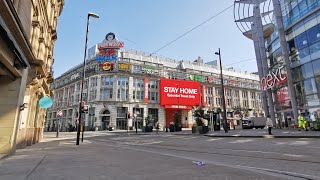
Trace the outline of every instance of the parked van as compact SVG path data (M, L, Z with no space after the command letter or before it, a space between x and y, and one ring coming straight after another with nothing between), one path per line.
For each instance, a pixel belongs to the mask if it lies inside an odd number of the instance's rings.
M246 119L243 119L242 122L242 128L245 129L251 129L256 128L256 129L260 128L263 129L266 125L266 117L250 117Z

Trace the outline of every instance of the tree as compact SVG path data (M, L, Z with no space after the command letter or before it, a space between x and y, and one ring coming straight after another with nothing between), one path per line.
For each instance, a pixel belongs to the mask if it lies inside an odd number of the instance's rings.
M253 110L252 109L239 107L233 107L234 112L235 116L236 114L240 114L239 115L241 119L241 121L244 117L248 117L249 115L249 111Z
M210 116L209 115L204 113L203 107L197 107L194 112L194 116L196 121L197 126L202 126L204 125L203 120L204 119L210 119Z

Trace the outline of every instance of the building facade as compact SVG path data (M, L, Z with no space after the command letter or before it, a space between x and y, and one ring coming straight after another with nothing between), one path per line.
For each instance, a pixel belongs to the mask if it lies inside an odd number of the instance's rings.
M147 116L151 117L153 121L158 121L161 127L166 127L173 121L173 117L176 112L180 113L181 127L191 127L194 122L192 110L197 106L203 106L208 110L214 110L220 107L222 103L219 71L216 65L204 64L200 58L194 62L184 61L178 61L165 58L151 56L144 53L128 50L119 51L119 60L99 64L96 60L97 46L94 46L89 52L85 75L83 94L85 104L89 105L89 110L85 117L85 123L86 129L91 130L95 129L104 130L111 126L117 129L140 128L146 124L145 120ZM73 130L77 123L77 115L79 104L80 90L83 65L78 65L63 74L54 80L54 106L47 111L46 131L55 131L59 120L61 125L61 131ZM238 108L247 109L249 113L247 116L253 115L257 115L261 113L261 92L258 78L255 74L242 73L231 70L223 70L225 86L227 111L230 119L236 118L233 112ZM58 109L63 111L62 117L57 116ZM177 95L180 91L181 95Z
M283 24L287 43L289 50L290 69L292 74L294 94L297 101L297 106L299 113L305 113L305 117L314 114L316 118L320 117L320 53L320 0L280 0ZM276 86L272 89L274 96L276 113L278 118L283 121L287 119L293 119L291 100L288 94L288 88L286 83L281 85ZM268 63L270 72L274 72L278 68L284 65L284 61L280 44L279 34L276 26L274 32L266 40L266 46L268 58Z
M51 96L50 84L53 79L52 70L54 45L57 38L57 20L61 13L63 7L64 1L60 0L43 1L39 0L0 0L0 7L0 101L0 154L10 154L14 152L17 147L20 148L36 143L41 139L45 116L45 109L39 108L38 103L39 99L44 96Z

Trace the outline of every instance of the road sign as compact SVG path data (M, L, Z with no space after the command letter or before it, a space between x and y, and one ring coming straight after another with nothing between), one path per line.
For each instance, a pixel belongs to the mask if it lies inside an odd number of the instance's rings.
M57 112L57 116L62 117L63 115L63 111L62 110L58 110Z

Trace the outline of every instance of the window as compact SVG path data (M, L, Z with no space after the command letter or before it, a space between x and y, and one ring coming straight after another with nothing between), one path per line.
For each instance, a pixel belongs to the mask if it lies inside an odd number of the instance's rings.
M319 91L320 89L320 76L319 76L315 78L316 86Z
M311 94L317 93L317 87L316 89L315 79L313 78L309 79L308 79L304 81L304 87L305 93L306 95Z
M128 86L128 77L118 77L118 86L123 86L121 87Z
M320 42L318 42L314 44L309 47L310 51L311 58L312 60L316 59L320 57Z
M105 76L101 78L101 86L113 86L113 82L114 80L113 76Z
M216 98L216 104L219 106L221 106L221 98Z
M301 50L299 50L300 65L301 64L303 64L310 61L310 54L308 46L307 48L305 48Z
M231 89L226 89L226 94L227 96L231 96Z
M129 110L125 107L117 107L117 118L126 118L126 114L128 111Z
M310 43L311 44L319 40L320 38L320 29L318 24L317 26L316 26L312 28L307 31L308 40Z
M213 95L213 87L207 87L207 94Z
M234 91L235 97L239 98L240 97L239 94L239 90L236 90Z
M100 99L103 100L105 100L112 99L112 95L113 93L112 89L101 89L100 95L101 95Z
M154 121L155 122L159 121L158 120L158 109L154 108L149 108L148 111L148 115L151 116L151 117Z
M318 94L316 94L312 95L306 96L306 105L309 106L319 106L320 104L319 98Z
M216 92L217 97L218 96L221 96L221 89L217 88L215 88Z
M312 65L311 63L307 63L303 65L302 64L301 69L302 75L304 79L305 79L309 78L313 76L313 70Z
M316 76L320 75L320 59L317 60L312 62L314 74L314 76Z
M251 92L250 95L251 93L251 99L255 99L256 97L255 96L255 92Z
M137 91L134 90L133 93L133 99L136 100L143 100L144 98L144 91L139 91L141 90Z
M296 48L300 49L299 50L304 48L304 47L308 46L308 40L306 32L303 33L299 35L300 36L295 37L295 44Z
M118 89L117 93L117 97L119 100L126 101L128 98L128 90L122 89Z
M249 97L248 96L248 92L244 91L242 93L242 97L245 98Z

